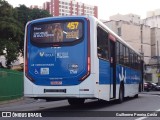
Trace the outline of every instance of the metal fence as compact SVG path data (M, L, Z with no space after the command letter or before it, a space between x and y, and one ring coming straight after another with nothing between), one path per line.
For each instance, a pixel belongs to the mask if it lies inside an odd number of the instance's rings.
M23 96L23 72L16 71L12 70L4 69L0 68L0 101L10 100L19 98Z

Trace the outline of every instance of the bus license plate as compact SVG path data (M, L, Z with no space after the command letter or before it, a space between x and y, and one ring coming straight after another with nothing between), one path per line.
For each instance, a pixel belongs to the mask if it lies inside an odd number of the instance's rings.
M62 85L62 81L51 81L51 85Z

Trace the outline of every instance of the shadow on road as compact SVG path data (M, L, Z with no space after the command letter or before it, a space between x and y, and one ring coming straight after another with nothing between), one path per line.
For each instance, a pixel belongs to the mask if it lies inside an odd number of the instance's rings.
M67 106L63 106L57 107L52 108L43 110L41 111L77 111L75 110L79 111L83 111L86 110L84 111L92 110L92 111L103 108L116 105L118 104L117 100L111 101L107 102L109 101L97 100L93 100L95 101L87 101L82 105L80 105L72 106L68 104ZM136 99L131 97L126 97L124 102L130 101Z
M108 116L112 117L115 116L116 112L117 111L107 111L103 110L103 108L112 106L113 107L114 105L117 106L117 101L112 101L108 102L101 100L93 100L95 101L90 101L84 102L86 103L82 105L72 106L69 105L57 107L48 109L44 109L39 112L45 113L44 116L65 117L110 117ZM125 98L125 101L123 102L126 102L134 100L136 98ZM120 103L119 105L121 105Z

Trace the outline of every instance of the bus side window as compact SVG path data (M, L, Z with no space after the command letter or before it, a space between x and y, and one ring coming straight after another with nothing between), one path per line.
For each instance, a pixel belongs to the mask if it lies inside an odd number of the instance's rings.
M108 60L109 59L108 44L108 33L101 28L99 26L97 29L97 53L98 57L103 59Z
M119 48L121 48L119 46L120 44L117 40L116 45L116 51L117 49L116 54L116 60L118 64L119 62L119 58L120 52Z
M129 50L127 46L126 49L126 57L125 55L126 66L129 66Z
M137 64L138 68L136 69L140 70L141 66L140 61L140 56L138 56L137 61L138 63Z
M123 64L124 62L124 47L122 43L120 43L120 59L119 60L120 64Z
M138 57L135 53L135 66L137 70L138 68Z
M131 55L131 68L135 68L134 63L134 52L132 50Z

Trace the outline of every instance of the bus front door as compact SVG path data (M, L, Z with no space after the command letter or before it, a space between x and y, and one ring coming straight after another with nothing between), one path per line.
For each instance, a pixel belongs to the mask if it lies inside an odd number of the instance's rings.
M109 38L110 40L109 39L110 45L110 71L111 75L110 79L111 77L110 82L110 99L112 99L116 98L116 57L115 50L116 52L115 44L115 40L113 38Z

